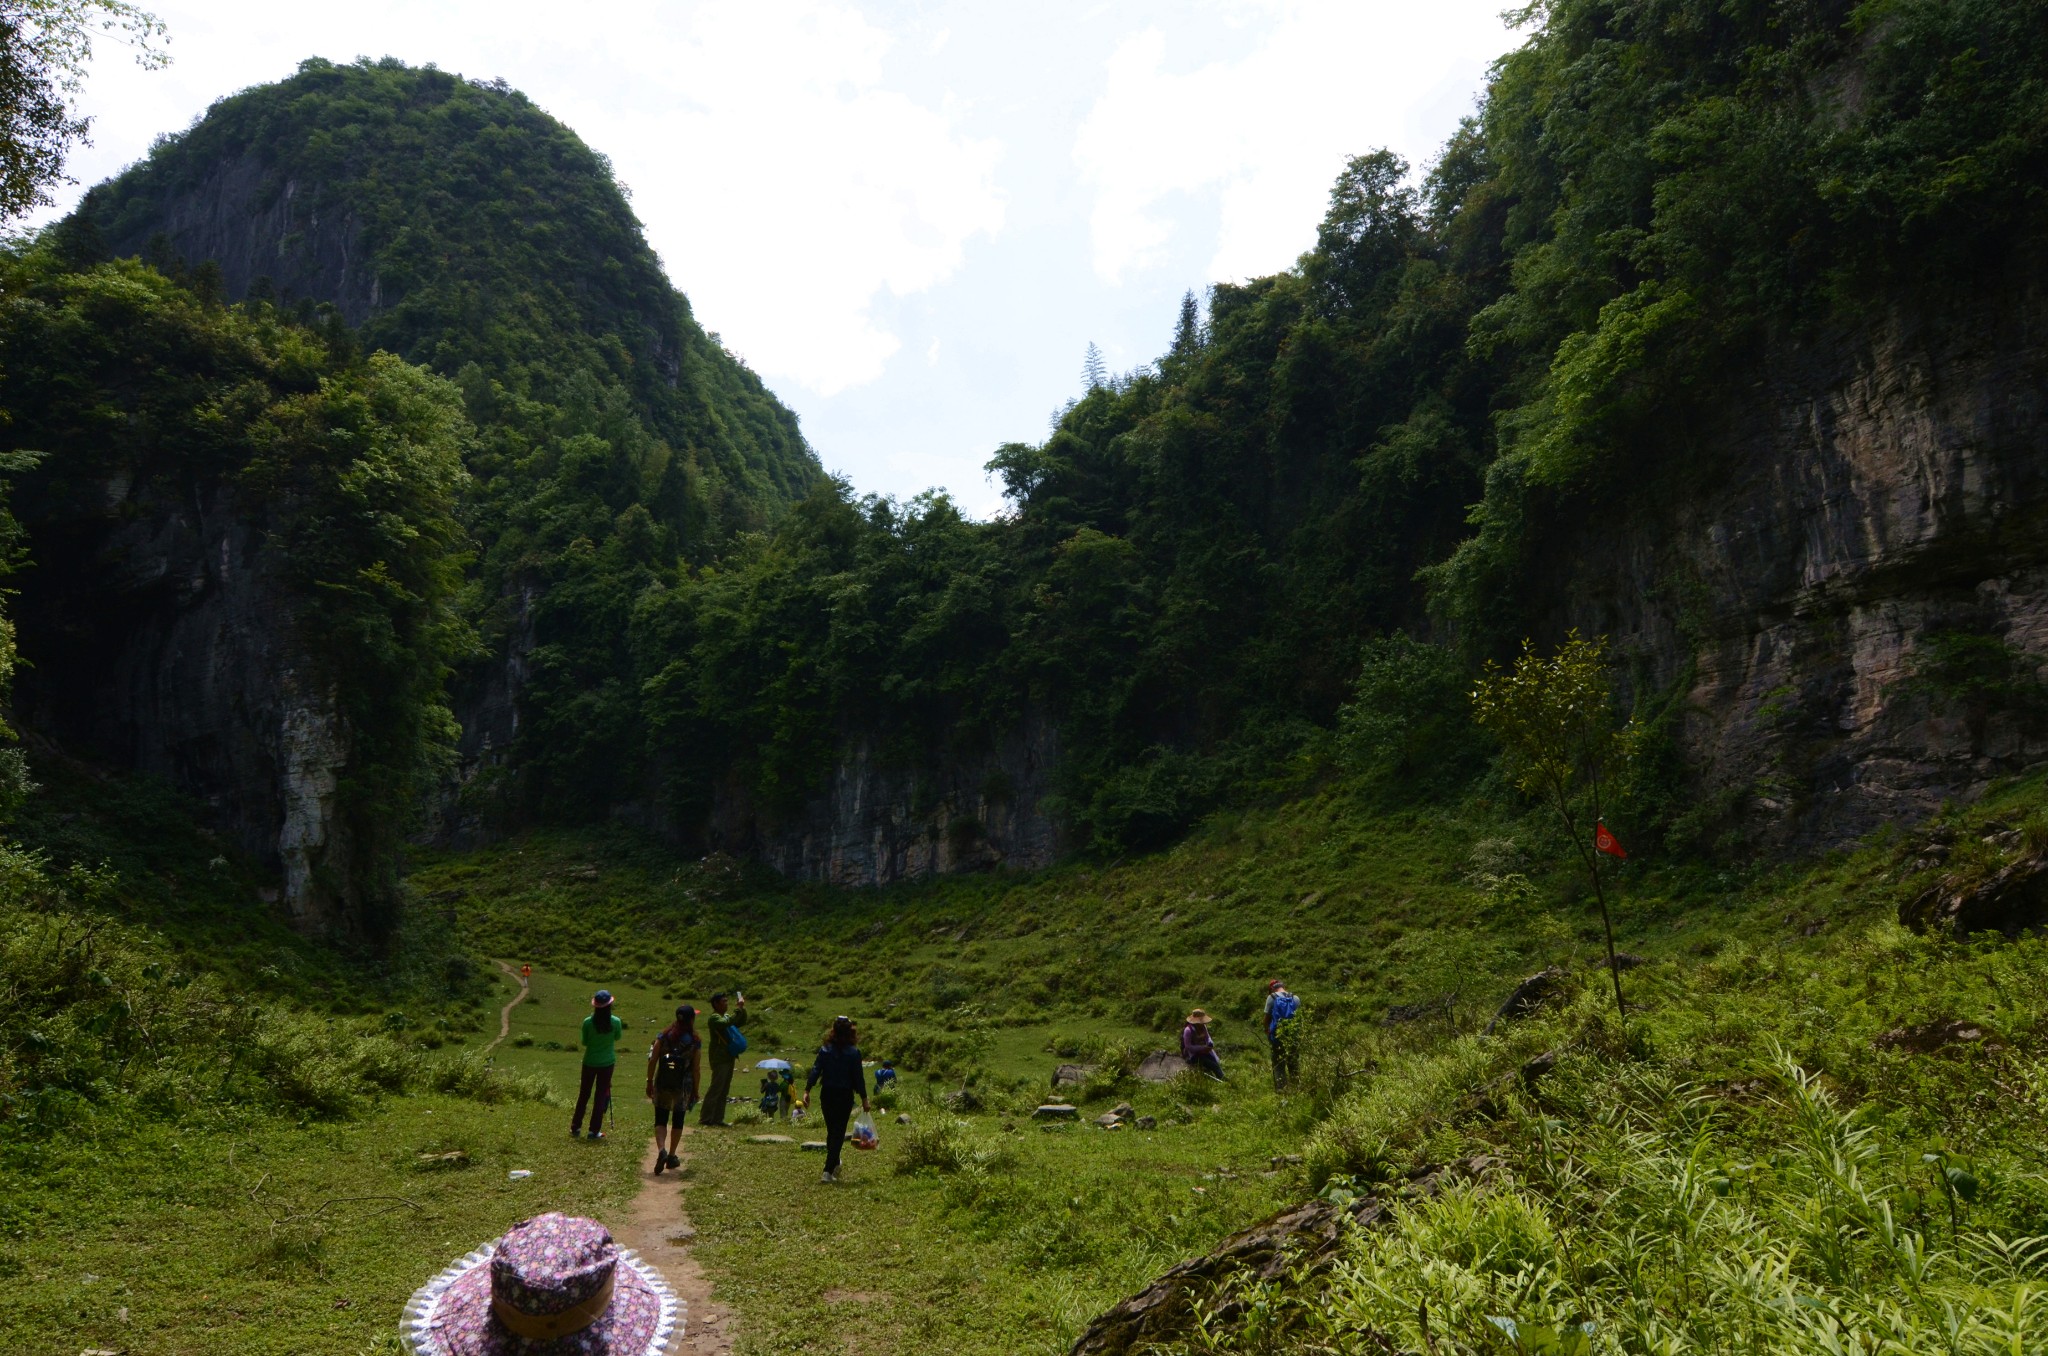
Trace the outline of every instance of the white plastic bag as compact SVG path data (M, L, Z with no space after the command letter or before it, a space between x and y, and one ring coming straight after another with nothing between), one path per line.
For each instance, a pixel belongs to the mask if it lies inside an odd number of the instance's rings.
M875 1126L869 1114L864 1110L854 1121L849 1132L849 1137L855 1149L872 1150L878 1147L879 1141Z

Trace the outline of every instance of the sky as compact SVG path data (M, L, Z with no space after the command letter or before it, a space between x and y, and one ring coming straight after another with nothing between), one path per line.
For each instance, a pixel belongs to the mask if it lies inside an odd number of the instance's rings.
M977 517L1001 506L984 464L1003 442L1042 440L1055 410L1081 393L1084 352L1092 341L1118 373L1155 360L1169 342L1183 292L1280 271L1312 244L1331 184L1350 156L1390 147L1420 171L1475 105L1491 62L1519 42L1494 0L1125 0L1121 3L774 0L617 0L601 9L517 0L355 0L345 5L246 0L144 0L168 28L169 67L145 71L119 43L100 42L80 104L94 125L46 222L226 94L288 76L304 58L393 57L519 88L611 159L656 250L699 316L795 410L821 461L860 491L904 498L939 487Z

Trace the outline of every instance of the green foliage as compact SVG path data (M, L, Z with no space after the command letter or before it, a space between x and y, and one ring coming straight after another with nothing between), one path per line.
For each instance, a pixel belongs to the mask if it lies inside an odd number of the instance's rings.
M97 905L121 887L111 872L74 867L59 873L41 856L13 844L0 844L0 972L5 972L7 1001L0 1009L0 1136L89 1135L96 1119L115 1123L138 1114L169 1122L224 1109L328 1118L355 1116L377 1095L430 1087L489 1101L543 1095L540 1087L482 1068L476 1060L433 1060L370 1023L338 1022L285 1001L261 1001L193 963L145 929L111 920Z
M152 44L162 39L164 28L153 16L124 0L5 0L0 5L0 223L49 202L48 186L60 180L64 157L71 144L85 136L90 120L76 115L72 105L81 91L96 32L121 35L119 39L136 50L138 62L147 67L161 66L167 58Z
M793 416L696 319L663 274L607 161L515 90L387 60L342 66L312 58L291 79L222 99L188 132L161 140L145 163L92 192L75 220L113 253L138 253L178 270L159 237L173 208L231 163L263 177L262 195L291 198L293 220L344 219L360 225L352 276L375 293L344 300L365 316L357 341L436 371L457 385L476 437L466 443L465 525L476 549L464 611L484 642L456 678L464 696L487 689L509 652L525 653L516 745L492 751L515 771L474 784L470 811L484 818L582 820L644 793L667 746L649 736L641 673L627 635L643 593L675 584L680 561L706 562L739 531L759 527L822 480ZM252 279L252 295L307 306L287 292L343 285L303 237L280 241L277 278Z
M311 681L334 691L349 753L338 792L355 875L340 886L372 934L390 927L400 839L452 754L455 732L445 693L451 668L475 643L456 610L466 538L455 518L472 431L454 386L381 352L363 360L335 337L289 321L267 305L227 309L134 260L72 271L48 249L30 248L0 257L6 300L0 307L0 404L13 414L0 439L42 455L18 480L32 515L60 520L115 481L174 503L216 492L263 535L277 562L299 642L317 662Z
M1339 713L1339 747L1351 771L1383 795L1409 797L1443 795L1463 787L1485 755L1470 718L1467 675L1454 652L1397 634L1367 642L1362 651L1353 699Z
M1476 723L1501 742L1508 771L1518 789L1554 810L1591 883L1602 915L1617 1011L1623 1008L1622 990L1596 837L1603 824L1603 798L1626 772L1636 744L1634 727L1616 727L1605 639L1586 641L1574 630L1553 655L1545 659L1527 639L1511 673L1490 662L1472 695Z
M1500 655L1542 598L1545 549L1631 497L1667 493L1698 465L1688 430L1707 430L1774 338L1868 317L1872 298L1974 283L1979 265L2038 239L2047 154L2042 6L1905 0L1724 5L1700 0L1559 0L1526 11L1530 40L1497 67L1482 108L1418 186L1385 151L1354 158L1336 182L1313 250L1289 273L1212 290L1206 322L1185 303L1157 368L1090 377L1042 445L1007 444L989 463L1012 501L1010 516L950 533L946 572L879 571L868 560L911 557L910 516L818 500L715 577L706 571L640 670L658 690L665 730L699 762L675 773L699 795L729 766L776 806L814 794L849 729L873 730L912 767L1035 709L1056 719L1063 737L1061 804L1079 839L1109 853L1157 847L1206 813L1306 773L1330 756L1368 784L1428 772L1436 791L1459 785L1480 763L1464 723L1441 700L1459 665L1405 641L1358 638L1420 634L1434 611L1469 657ZM972 624L945 634L956 648L926 649L932 612Z

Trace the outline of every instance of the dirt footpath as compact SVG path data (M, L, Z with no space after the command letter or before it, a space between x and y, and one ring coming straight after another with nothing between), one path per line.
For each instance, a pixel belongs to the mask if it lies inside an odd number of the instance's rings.
M641 1186L621 1227L614 1229L616 1239L655 1266L685 1305L684 1336L677 1348L678 1356L730 1356L732 1349L731 1311L711 1299L711 1282L692 1252L696 1234L681 1207L682 1172L688 1168L690 1140L697 1131L687 1128L679 1152L684 1169L668 1171L657 1177L652 1173L653 1151L650 1141L639 1145Z

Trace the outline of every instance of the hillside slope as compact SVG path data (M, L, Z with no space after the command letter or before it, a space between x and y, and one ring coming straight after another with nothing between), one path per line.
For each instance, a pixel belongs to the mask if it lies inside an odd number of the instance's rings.
M1044 441L997 451L1011 512L973 525L942 503L885 507L822 494L719 572L650 595L634 674L649 687L677 827L804 874L851 883L1044 859L1049 842L1125 854L1166 844L1208 810L1392 754L1403 798L1457 784L1473 769L1463 698L1475 668L1577 629L1611 637L1657 769L1614 814L1631 842L1689 853L1808 850L1926 814L2048 757L2040 674L2048 652L2047 346L2043 342L2048 14L2038 2L1562 0L1528 10L1528 40L1496 67L1477 113L1419 179L1389 152L1360 153L1337 178L1313 246L1291 270L1193 296L1155 364L1093 381Z
M522 395L559 400L559 385L580 369L630 390L654 434L697 462L713 506L743 522L804 493L820 476L791 413L697 325L686 299L668 282L606 160L515 90L390 61L339 66L314 58L288 80L223 98L189 131L161 139L145 162L93 190L81 208L111 253L217 267L225 295L332 304L368 348L383 348L452 377L470 362Z
M714 559L741 531L767 525L823 479L793 415L701 327L662 271L605 160L517 92L391 61L340 66L309 60L292 79L220 100L192 130L160 141L147 161L93 190L74 216L47 234L52 257L82 272L114 255L141 254L207 306L237 302L314 327L337 353L387 349L452 381L464 404L462 541L446 543L447 561L464 566L462 653L448 685L460 762L424 800L437 828L453 835L527 820L592 818L652 800L642 699L627 650L633 601L689 564ZM97 755L164 774L254 826L289 818L290 779L233 755L227 715L167 719L157 689L204 708L215 694L109 613L96 631L78 597L118 596L126 608L171 608L158 627L202 631L241 575L227 563L216 570L207 526L187 531L177 503L132 504L112 481L51 516L47 494L25 504L32 574L22 644L38 667L22 698L33 725L75 741L59 710L89 691L95 727L125 733L87 741ZM237 606L231 625L251 653L288 650L289 619L276 608ZM170 419L151 455L208 436L190 410ZM163 541L169 565L130 579L137 537ZM260 710L292 705L259 680L242 705ZM196 581L168 604L155 580L166 572ZM243 486L235 510L247 522L265 506ZM55 374L90 384L110 374ZM380 833L408 827L403 810Z

